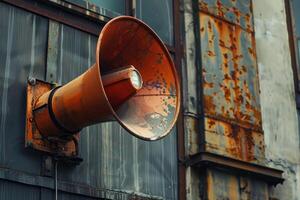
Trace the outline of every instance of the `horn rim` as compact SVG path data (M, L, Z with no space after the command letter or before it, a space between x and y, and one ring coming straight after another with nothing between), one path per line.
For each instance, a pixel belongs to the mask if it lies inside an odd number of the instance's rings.
M117 22L117 21L128 20L134 21L148 30L151 35L155 38L157 42L160 46L165 54L170 64L172 72L174 76L176 88L176 98L177 96L176 108L174 116L172 122L168 128L164 131L164 133L159 136L150 138L148 137L144 137L140 135L129 129L127 125L119 117L110 103L108 98L105 92L104 92L104 96L106 100L110 110L114 117L124 129L132 135L143 140L150 141L158 140L163 138L170 134L171 131L174 127L177 121L179 114L179 113L181 106L181 87L180 80L178 76L177 70L174 63L172 58L167 48L164 44L163 42L153 29L151 28L146 24L140 20L134 17L128 16L120 16L115 18L114 18L107 23L103 28L98 38L96 50L96 61L98 74L100 78L99 79L100 86L102 90L105 91L101 78L100 61L100 49L103 36L110 25L111 24Z

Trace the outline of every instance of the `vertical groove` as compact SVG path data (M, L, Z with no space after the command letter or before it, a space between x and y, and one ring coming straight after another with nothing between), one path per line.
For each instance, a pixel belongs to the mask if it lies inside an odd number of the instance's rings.
M6 162L6 149L5 134L6 136L5 129L6 122L7 108L7 104L9 80L10 71L11 59L12 42L13 38L12 34L14 29L14 10L10 9L9 19L8 26L8 32L7 47L6 52L7 52L6 56L5 67L4 81L3 86L2 99L1 110L2 110L1 114L1 118L0 133L2 133L2 142L3 142L1 146L3 155L1 156L2 160L2 164Z
M31 48L31 64L30 66L29 77L32 77L33 75L34 68L35 62L34 63L35 59L35 47L36 31L36 17L34 14L33 16L32 29Z

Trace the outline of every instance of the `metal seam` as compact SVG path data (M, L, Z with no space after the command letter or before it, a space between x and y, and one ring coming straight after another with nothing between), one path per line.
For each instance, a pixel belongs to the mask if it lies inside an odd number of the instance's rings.
M80 131L81 130L73 131L75 132L70 131L66 128L57 120L53 111L52 104L52 100L55 93L57 89L58 89L62 86L58 86L51 90L50 95L49 93L48 104L48 109L50 117L52 121L58 129L60 129L62 132L73 135L74 134Z

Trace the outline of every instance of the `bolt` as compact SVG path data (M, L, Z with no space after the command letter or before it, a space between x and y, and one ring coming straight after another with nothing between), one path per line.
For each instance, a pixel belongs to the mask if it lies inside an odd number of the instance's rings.
M36 83L36 79L32 77L29 77L28 79L28 83L31 85L35 85Z

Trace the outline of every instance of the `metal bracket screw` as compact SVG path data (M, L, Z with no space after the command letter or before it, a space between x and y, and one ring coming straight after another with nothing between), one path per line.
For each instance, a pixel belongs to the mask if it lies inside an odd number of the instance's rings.
M28 83L31 85L35 85L36 83L36 79L32 77L29 77L28 79Z

